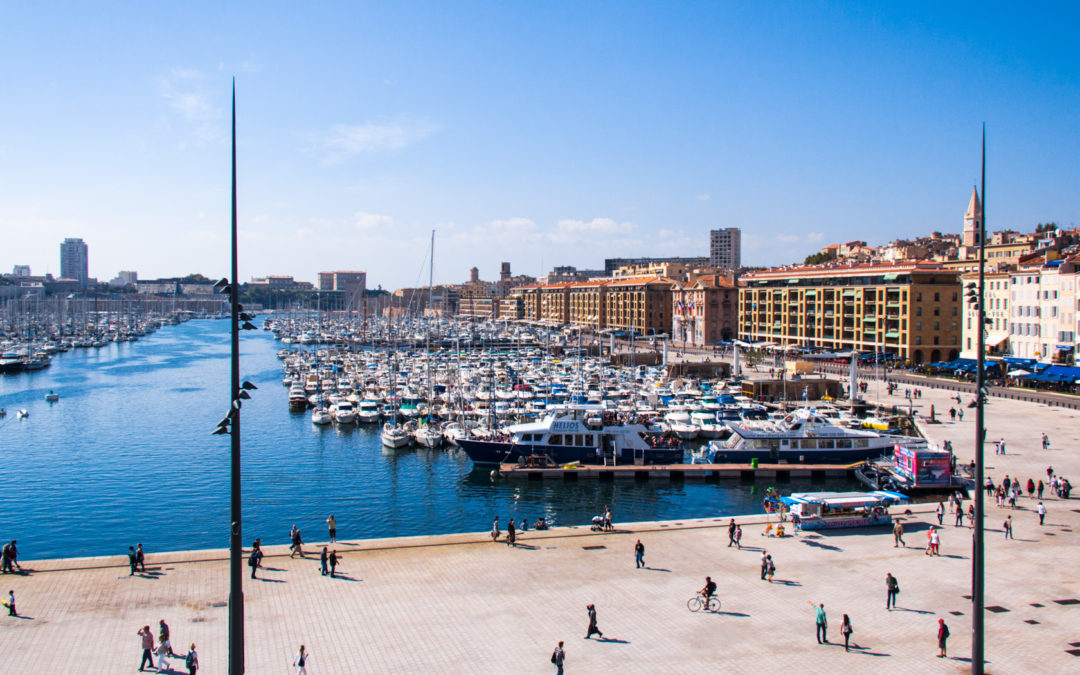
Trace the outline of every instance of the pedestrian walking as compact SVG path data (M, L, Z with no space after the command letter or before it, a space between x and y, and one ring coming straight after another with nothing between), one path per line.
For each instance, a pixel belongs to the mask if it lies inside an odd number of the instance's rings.
M167 641L159 641L156 649L156 653L158 657L158 668L159 672L164 671L169 671L170 667L168 659L170 650Z
M8 611L8 616L18 616L16 606L14 592L13 590L9 590L9 594L6 602L3 603Z
M999 442L999 447L1001 456L1006 454L1006 443L1004 438L1001 438Z
M328 526L329 535L329 539L330 543L336 543L336 520L335 515L331 514L326 521Z
M735 541L737 549L741 550L741 539L743 532L740 524L739 526L736 527L735 536Z
M964 516L964 510L961 503L957 503L955 517L955 527L962 527L963 520Z
M326 577L329 573L328 564L328 548L324 545L320 554L320 559L321 575Z
M137 570L137 559L134 547L129 546L129 550L128 554L129 564L130 569L129 576L133 576Z
M906 545L902 538L903 532L903 526L901 520L896 520L893 527L894 543L894 547L902 546L906 548Z
M332 550L329 556L330 574L331 578L335 578L337 564L338 566L339 558L337 554L336 555L336 550Z
M1013 539L1013 530L1012 519L1011 514L1009 514L1003 524L1006 539Z
M6 574L15 572L12 568L11 550L11 544L4 544L0 552L0 558L2 558L2 563L0 563L0 573Z
M495 516L492 529L491 531L491 535L493 542L497 540L500 534L499 517Z
M827 618L823 603L821 603L815 606L813 602L808 603L814 608L815 612L816 634L818 644L828 643L827 636Z
M969 504L967 512L968 521L969 523L969 527L973 529L975 520L975 510L973 504Z
M587 605L587 610L589 621L588 632L584 639L588 639L595 633L603 640L603 635L597 624L597 617L595 607L592 603Z
M564 642L560 641L551 656L551 663L557 666L556 675L563 675L564 671L565 654L564 647Z
M1043 450L1048 450L1050 446L1050 442L1046 433L1042 433L1041 439L1042 445Z
M1042 479L1040 479L1037 484L1036 488L1037 498L1042 501L1045 488L1044 483Z
M162 618L159 622L159 641L167 646L167 655L171 657L176 657L171 648L171 632L169 627Z
M728 532L729 540L728 547L731 547L735 542L736 524L733 518L729 520L728 528Z
M136 562L141 572L145 572L145 554L141 543L138 543L136 549Z
M775 571L775 564L770 554L767 558L767 568L766 575L767 579L771 584Z
M604 522L604 531L613 531L613 525L612 514L611 509L609 505L605 505Z
M761 580L765 580L767 572L768 566L768 561L769 557L766 551L763 548L760 560L760 576Z
M261 563L262 554L261 547L257 539L253 544L252 550L249 556L248 561L249 566L251 569L251 578L256 580L256 571Z
M958 421L961 422L963 421L964 412L962 408L958 408L957 413Z
M152 656L152 652L154 648L154 640L148 624L140 629L137 633L140 637L140 642L142 650L142 658L139 669L142 672L147 664L151 669L155 668Z
M943 503L939 501L936 511L938 521L939 525L943 525L943 520L945 509Z
M294 659L293 666L297 668L296 675L307 675L306 665L310 658L310 653L305 650L305 645L301 644L298 653Z
M1035 487L1036 487L1034 480L1032 478L1028 478L1026 485L1026 488L1029 498L1034 498Z
M300 530L295 527L294 524L291 534L290 558L292 558L298 553L302 559L304 556L302 549L302 538Z
M636 568L641 568L645 567L644 559L644 555L645 549L644 544L638 539L635 545L635 552Z
M886 574L887 597L887 610L890 610L896 606L896 597L900 591L897 579L890 573Z
M843 614L841 632L844 638L845 645L845 652L849 652L849 643L850 637L853 632L853 628L849 617L847 614Z
M943 658L947 657L947 640L949 636L949 630L943 619L938 619L938 631L937 633L939 652L938 658Z
M509 521L507 528L507 537L506 541L508 546L516 546L516 532L515 521L512 517Z
M199 665L198 656L195 643L192 643L185 657L185 666L188 671L188 675L196 675Z
M1045 506L1041 500L1038 504L1036 511L1039 517L1039 524L1043 526L1045 517L1047 511Z

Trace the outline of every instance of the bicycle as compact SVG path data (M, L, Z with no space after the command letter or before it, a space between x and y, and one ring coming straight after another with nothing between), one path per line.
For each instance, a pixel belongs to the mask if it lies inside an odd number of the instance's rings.
M707 602L700 592L687 601L687 607L692 612L704 611L713 612L719 611L721 607L721 601L714 595L708 597Z

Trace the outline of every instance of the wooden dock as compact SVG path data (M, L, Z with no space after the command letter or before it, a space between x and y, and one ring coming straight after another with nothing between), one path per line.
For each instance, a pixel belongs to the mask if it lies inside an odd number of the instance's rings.
M824 464L760 464L756 467L746 464L685 464L630 465L571 465L548 467L527 467L516 464L501 464L498 473L505 478L533 480L555 479L569 481L583 479L596 479L601 481L632 480L645 481L653 479L714 481L724 479L746 480L771 479L782 481L792 479L854 478L856 465Z

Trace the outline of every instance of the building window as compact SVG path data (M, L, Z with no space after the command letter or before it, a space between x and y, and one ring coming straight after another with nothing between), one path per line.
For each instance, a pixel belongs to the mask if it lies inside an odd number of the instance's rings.
M922 330L922 326L921 321L917 321L916 323L915 321L915 330Z
M915 344L917 345L921 345L922 343L922 336L915 336Z

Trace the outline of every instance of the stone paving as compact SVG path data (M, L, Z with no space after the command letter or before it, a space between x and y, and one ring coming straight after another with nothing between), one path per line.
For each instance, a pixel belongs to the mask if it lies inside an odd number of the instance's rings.
M740 673L791 672L953 673L970 669L970 530L954 528L947 514L940 558L922 552L934 505L917 505L905 521L908 548L894 548L891 533L880 529L808 534L780 539L762 537L764 517L746 517L743 551L727 547L726 518L619 525L616 533L596 534L584 527L525 533L518 549L492 542L485 533L420 538L339 542L342 579L321 577L312 545L306 559L290 559L285 547L270 547L258 581L245 580L247 673L287 673L300 642L311 651L310 673L551 673L550 655L557 641L565 640L567 673L683 673L702 668ZM137 628L164 619L171 625L176 653L197 642L203 673L227 673L228 568L223 550L149 555L147 573L130 577L123 557L23 562L33 574L0 576L0 590L14 589L22 618L0 617L0 660L6 673L123 673L136 671L140 655ZM1067 653L1080 647L1080 604L1060 604L1080 597L1075 561L1080 525L1080 500L1047 499L1048 525L1041 527L1026 496L1013 512L1016 539L1005 541L1001 527L1005 514L992 505L987 508L988 605L1004 609L986 614L988 673L1080 673L1080 657ZM987 455L990 476L1044 477L1049 463L1063 476L1080 479L1076 413L1029 403L990 402L988 441L1006 436L1008 455ZM975 412L965 408L964 422L923 425L932 441L951 440L962 461L971 455ZM685 602L702 585L707 574L717 581L723 605L719 613L690 613ZM946 393L925 389L917 412L948 419ZM829 619L829 646L815 643L812 602L824 602ZM895 574L901 586L898 611L885 610L885 573ZM936 628L939 616L950 625L949 659L937 659ZM771 584L759 578L760 547L774 554L778 574ZM587 603L595 603L604 640L585 640ZM850 615L855 629L851 653L845 653L839 629L844 612ZM633 545L639 537L646 546L647 570L634 569ZM1041 431L1051 435L1051 450L1040 449ZM490 514L478 514L478 529L486 529ZM172 661L173 672L184 672L182 658Z

